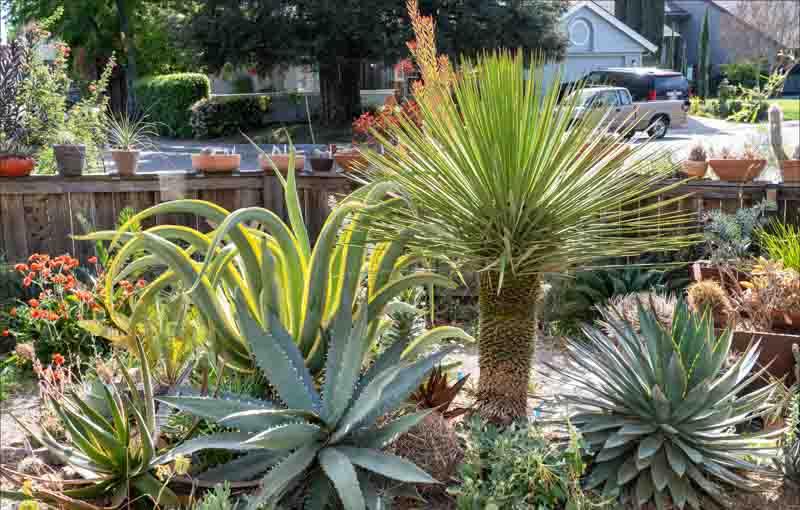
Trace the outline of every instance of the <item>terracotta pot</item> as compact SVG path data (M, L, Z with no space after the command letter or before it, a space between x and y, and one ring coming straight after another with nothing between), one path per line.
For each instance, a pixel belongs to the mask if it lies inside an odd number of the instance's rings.
M773 313L773 329L783 331L800 334L800 311L792 311L788 312L784 311L777 311Z
M768 162L762 159L756 160L734 160L710 159L708 162L720 180L728 182L739 182L741 183L750 182L758 176L762 172Z
M785 383L790 386L794 381L794 357L792 351L792 344L800 342L800 335L783 334L766 332L753 332L735 331L733 338L733 348L744 353L751 342L760 341L760 353L758 359L758 365L754 368L756 372L759 368L770 364L767 373L775 378L786 377ZM765 376L753 383L751 389L765 386L769 382L769 378Z
M0 157L0 177L24 177L30 175L35 166L35 162L32 158L10 157Z
M334 156L336 163L343 171L347 173L356 171L366 167L367 161L361 153L357 151L350 151L348 152L337 152Z
M67 177L76 177L82 175L86 162L86 145L61 145L55 144L53 149L57 167L60 175Z
M136 174L138 167L140 152L138 151L112 150L111 155L115 163L119 175L124 176L131 176Z
M699 161L685 160L683 163L683 170L689 177L704 178L707 171L708 163L707 161Z
M800 183L800 160L786 160L780 162L780 166L783 178L783 183Z
M289 168L289 154L276 154L274 155L268 155L270 160L271 160L281 173L286 174ZM260 168L265 172L270 173L274 173L274 169L265 155L259 155L259 160ZM305 157L302 155L295 155L294 160L294 168L295 172L302 172L305 164Z
M311 167L314 172L329 172L333 169L334 159L330 157L310 157L309 160Z
M722 281L719 268L714 265L707 265L700 262L695 262L692 267L692 275L695 281L710 280L718 282ZM750 274L734 268L733 272L734 276L740 281L746 281L750 279ZM726 277L726 282L730 285L733 283Z
M214 155L208 154L194 154L192 157L192 169L206 173L230 173L239 169L241 162L241 155L237 154L229 154L231 155L219 154Z

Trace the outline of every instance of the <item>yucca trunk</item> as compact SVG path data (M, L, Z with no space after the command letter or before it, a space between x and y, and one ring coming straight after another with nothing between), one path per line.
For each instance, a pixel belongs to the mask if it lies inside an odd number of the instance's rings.
M527 416L527 399L531 361L534 354L537 324L536 309L540 294L540 277L534 276L512 279L506 274L498 293L499 274L490 272L480 274L479 313L479 359L480 373L477 405L479 414L486 420L506 425L515 419Z

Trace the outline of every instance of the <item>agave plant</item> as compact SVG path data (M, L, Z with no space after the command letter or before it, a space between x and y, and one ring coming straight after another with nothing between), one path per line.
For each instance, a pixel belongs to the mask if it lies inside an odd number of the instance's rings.
M765 370L752 374L759 353L758 344L752 345L731 367L723 368L731 350L732 331L715 336L711 315L693 316L684 302L677 307L670 330L660 324L654 312L639 306L640 332L612 312L604 311L606 335L601 329L584 328L589 342L573 342L568 349L568 356L574 364L572 368L552 367L580 391L563 397L578 412L569 419L584 436L594 457L594 466L586 481L587 488L603 487L604 496L617 496L639 508L652 500L659 510L667 508L669 497L675 507L682 509L687 505L698 510L712 507L713 503L728 506L720 482L741 489L753 489L755 484L743 476L742 471L763 471L754 459L775 455L775 433L739 434L733 429L738 425L771 412L769 400L774 388L774 383L749 393L745 391ZM587 381L586 373L597 376Z
M413 231L412 248L446 259L466 270L480 272L480 378L478 386L478 411L486 418L503 422L528 415L527 397L542 273L567 271L603 258L635 256L647 251L672 251L697 241L689 234L694 218L671 207L673 199L660 202L654 199L675 186L664 187L662 181L674 172L675 166L651 164L666 153L645 145L632 149L624 144L605 143L609 131L607 115L576 117L579 93L560 98L560 75L545 77L546 61L540 57L523 55L523 51L487 53L473 60L464 59L457 68L436 52L433 19L418 15L416 1L408 2L417 39L412 50L424 78L414 87L421 123L401 113L384 136L375 132L385 151L362 151L370 164L365 171L364 182L393 182L406 201L390 204L373 226L382 238L395 239Z
M120 371L127 384L127 394L123 394L114 384L97 383L102 393L102 398L98 400L72 392L63 402L52 398L48 403L54 409L69 437L68 444L61 444L43 427L39 433L18 420L21 426L56 458L80 471L85 480L74 488L59 494L48 491L34 492L35 496L58 506L65 505L70 508L69 499L92 500L109 500L112 508L117 508L143 495L166 507L176 507L179 502L177 496L154 475L155 467L175 459L156 456L156 444L158 437L152 381L148 364L142 362L143 393L139 389L126 370ZM137 342L139 359L144 359L145 354L141 343Z
M370 477L371 472L403 483L436 483L431 477L408 461L380 451L397 437L429 414L430 410L404 416L382 424L378 419L400 407L434 366L448 353L447 349L412 362L425 347L424 336L399 341L384 352L367 368L370 323L366 306L354 313L350 296L346 296L329 329L324 376L320 391L304 361L300 345L273 313L263 328L246 305L243 292L239 292L235 309L238 324L249 342L257 363L279 396L281 402L194 396L159 397L160 401L176 408L236 430L190 440L168 454L168 458L210 448L220 448L248 452L247 456L215 470L227 479L247 479L271 467L263 479L261 491L250 502L249 509L278 504L289 490L300 484L308 483L306 509L322 510L335 504L336 494L346 510L376 509L382 494Z
M324 364L326 333L332 319L344 302L355 303L365 273L367 300L361 303L370 324L366 334L370 344L379 336L387 304L406 289L422 285L454 286L449 279L427 272L404 273L421 259L404 254L405 241L401 239L380 243L368 250L369 215L398 199L381 202L390 186L380 185L361 188L345 199L328 217L312 250L300 206L294 171L290 169L287 178L276 172L284 187L290 226L285 224L273 211L257 207L243 208L232 213L212 203L195 200L181 200L158 205L133 216L117 231L95 232L81 239L111 241L111 248L122 242L107 269L105 287L110 319L123 330L141 322L157 295L166 288L178 288L189 296L214 333L212 348L237 370L253 369L252 343L233 319L234 297L241 291L243 303L261 327L267 327L271 316L295 339L313 374L319 373ZM117 282L149 270L164 269L142 292L129 317L113 306L114 287ZM162 225L134 233L127 231L149 216L174 213L195 215L218 227L208 235L187 227ZM459 328L444 327L428 332L433 337L466 336ZM264 230L252 227L252 223L259 224Z

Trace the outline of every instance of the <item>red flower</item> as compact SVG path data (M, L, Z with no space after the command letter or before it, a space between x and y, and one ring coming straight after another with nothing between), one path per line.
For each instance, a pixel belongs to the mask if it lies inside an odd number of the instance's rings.
M42 314L41 310L37 309L33 309L31 312L31 317L34 319L39 319Z
M36 261L40 259L41 255L37 253L33 253L35 254L30 255L28 261L31 262Z
M144 288L147 284L147 282L143 279L139 279L136 284L137 287L140 288Z
M21 273L27 272L30 268L25 264L19 263L14 266L14 270Z
M30 287L31 283L32 285L32 280L30 277L26 277L23 281L24 288L25 287Z
M40 304L39 300L35 299L31 299L28 301L28 305L32 308L38 308Z
M99 259L95 256L91 256L87 260L89 264L97 264L98 260Z
M10 333L8 329L4 329L2 332L1 336L5 337L9 337L10 335Z
M129 289L133 287L133 285L127 280L122 280L119 282L119 286L125 289Z
M41 271L43 268L42 264L40 263L32 263L30 267L32 271Z
M63 356L59 353L57 353L53 355L53 363L57 366L61 366L64 364L65 360Z

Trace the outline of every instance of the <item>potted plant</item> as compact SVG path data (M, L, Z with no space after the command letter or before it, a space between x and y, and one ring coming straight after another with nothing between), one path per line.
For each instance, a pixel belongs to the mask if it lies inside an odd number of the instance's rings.
M763 151L753 144L747 143L741 152L737 153L725 146L721 151L713 153L707 162L721 181L731 182L744 183L753 181L763 170L767 163L767 158Z
M235 149L219 149L205 148L198 154L192 155L192 168L196 171L200 171L206 173L231 173L239 169L241 162L241 156L235 153Z
M333 167L334 160L330 151L323 151L315 149L309 159L311 167L314 172L330 172Z
M290 153L286 152L277 152L277 147L273 153L274 154L268 155L262 152L259 156L259 163L261 168L264 172L271 173L275 171L275 168L282 173L287 174L289 167ZM305 165L305 157L302 152L297 151L294 155L294 168L295 172L302 172Z
M708 167L707 156L707 152L703 143L699 139L695 139L690 146L688 159L683 162L683 168L688 177L704 178Z
M344 173L350 173L362 169L366 166L367 162L363 155L361 153L358 148L354 147L346 148L339 148L334 145L334 160Z
M154 124L146 121L145 115L134 118L109 114L105 118L104 126L111 149L111 156L115 163L119 176L135 176L138 166L140 151L151 144L150 137L157 135Z
M782 134L783 112L779 106L776 104L770 107L769 114L770 143L777 161L780 167L784 183L800 183L800 144L795 148L790 159L784 147Z
M30 175L35 166L35 161L33 157L37 150L32 147L0 139L0 177L22 177Z
M57 167L59 174L66 177L73 177L81 175L86 164L86 145L78 143L77 138L69 131L64 130L57 133L55 137L56 142L52 146Z

